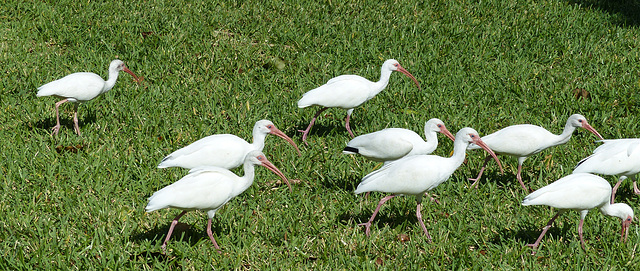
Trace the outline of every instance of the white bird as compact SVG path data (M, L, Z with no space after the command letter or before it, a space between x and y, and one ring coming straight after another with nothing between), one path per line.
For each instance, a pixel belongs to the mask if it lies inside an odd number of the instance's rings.
M607 175L620 175L619 179L612 191L611 202L613 204L616 192L622 181L629 177L633 180L633 188L635 194L640 194L640 189L638 189L635 176L640 172L640 138L632 138L629 139L601 140L604 144L598 147L594 150L593 154L581 160L574 169L573 173L591 173Z
M213 236L211 229L212 219L217 211L221 208L229 201L243 192L250 187L253 182L255 174L255 170L254 165L260 165L265 167L272 171L288 183L287 177L271 163L267 159L260 151L251 151L246 157L244 164L244 170L245 174L242 178L227 169L216 167L207 167L194 169L187 175L178 181L154 193L150 198L145 210L147 212L168 208L173 208L183 210L172 222L167 235L162 245L163 253L166 252L166 246L175 226L180 218L189 211L194 210L201 210L207 212L208 218L207 233L214 246L220 253L220 249Z
M264 147L267 134L272 134L282 138L292 145L300 155L300 152L295 142L280 130L269 120L260 120L255 123L253 130L253 143L249 143L243 139L235 135L229 134L218 134L205 137L187 146L177 150L165 157L158 166L158 168L179 167L190 169L206 166L214 166L229 169L236 168L243 164L246 156L249 152L255 150L262 151Z
M85 72L81 72L70 74L62 78L43 85L38 88L37 97L48 96L53 96L64 99L55 104L57 125L52 128L54 135L57 134L61 126L58 107L65 102L72 102L76 103L74 107L74 128L77 134L81 135L78 123L78 106L77 102L83 103L93 99L100 95L112 89L116 82L120 71L124 71L132 75L137 82L141 80L132 72L126 67L123 61L117 59L110 62L108 80L104 81L100 76L94 73Z
M535 254L537 247L547 231L552 225L554 221L559 215L568 210L576 210L580 212L581 216L578 231L583 250L585 248L583 236L583 222L589 210L593 208L598 208L603 214L620 218L622 221L622 231L621 240L626 240L628 233L627 229L633 221L634 213L632 208L628 205L624 203L611 204L609 200L611 196L612 189L609 183L601 177L586 173L576 173L564 177L548 185L537 190L525 197L522 203L523 206L536 205L545 205L560 209L556 215L549 221L536 241L532 244L526 245L533 248L532 255Z
M330 79L327 83L304 94L302 98L298 101L298 108L304 108L315 105L323 107L315 114L306 130L298 130L303 133L303 142L306 142L307 136L317 117L326 109L332 107L342 108L347 110L347 114L345 127L351 136L354 137L349 125L349 121L354 108L371 99L385 88L389 82L390 76L393 71L398 71L410 77L420 89L419 82L394 59L388 59L383 64L381 70L381 76L378 82L372 82L360 76L354 75L343 75Z
M448 179L453 173L463 162L465 158L465 151L469 143L473 142L487 151L490 155L494 157L500 166L500 162L493 151L483 143L477 132L471 128L463 128L457 132L455 138L453 155L447 158L433 155L417 155L404 157L392 163L387 163L381 168L365 176L354 192L357 194L374 191L392 193L392 195L384 197L380 202L368 222L360 224L366 227L365 233L369 235L370 227L372 222L384 203L397 195L412 195L416 197L417 201L416 215L421 226L430 242L431 238L422 220L421 211L421 205L423 194L428 191L433 189Z
M601 135L591 126L588 123L585 117L579 114L574 114L569 117L563 131L560 135L556 135L539 126L528 124L524 124L509 126L491 134L485 136L481 139L497 154L517 157L518 161L518 167L516 176L523 189L528 191L521 178L522 164L529 156L536 154L548 148L568 142L576 128L583 128L595 134L599 139L603 139ZM479 174L473 181L472 187L476 187L488 162L491 157L487 157L484 162ZM478 146L470 145L467 149L478 149Z
M440 119L432 118L425 123L424 130L426 141L415 132L407 129L397 128L388 128L375 132L358 136L351 140L344 149L343 153L348 154L359 154L368 159L375 161L382 162L393 161L406 156L431 154L436 149L438 144L437 133L442 133L455 142L454 136L448 130L445 125Z

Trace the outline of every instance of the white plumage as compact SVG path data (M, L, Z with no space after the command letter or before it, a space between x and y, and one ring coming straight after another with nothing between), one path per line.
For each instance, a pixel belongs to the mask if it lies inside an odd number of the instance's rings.
M211 230L211 223L216 211L223 207L228 201L240 194L250 187L253 182L255 174L254 165L260 165L266 167L282 178L288 185L289 183L286 177L272 164L267 159L260 151L251 151L246 157L244 164L244 170L245 174L242 178L227 169L216 167L210 167L198 168L191 170L189 174L176 182L154 193L150 198L145 210L147 212L168 208L173 208L183 210L173 221L162 246L163 252L175 226L180 218L188 211L195 210L201 210L206 212L209 218L207 229L207 233L216 249L220 249L213 236Z
M272 134L284 139L294 147L300 155L298 147L292 139L282 132L269 120L261 120L255 123L253 130L253 143L249 143L240 137L230 134L218 134L205 137L187 146L177 150L165 157L158 166L158 168L179 167L190 169L206 166L214 166L229 169L235 168L243 164L248 153L254 150L262 151L264 147L265 141L267 134Z
M572 173L591 173L607 175L621 175L618 181L614 186L611 197L611 202L613 204L616 192L622 181L629 177L633 180L634 194L640 194L640 189L638 189L635 176L640 172L640 139L635 138L629 139L602 140L603 144L596 148L591 155L581 160Z
M611 196L611 187L609 183L601 177L586 173L576 173L564 177L548 185L537 190L525 197L522 203L523 206L536 205L545 205L560 209L558 213L549 221L538 238L535 243L526 245L534 249L532 255L549 228L552 226L553 222L559 215L568 210L576 210L581 213L581 217L578 230L582 247L584 248L583 230L582 230L584 219L590 209L598 208L603 214L620 218L622 221L622 234L621 239L629 235L627 230L633 219L634 215L633 209L625 203L621 203L611 204L609 200Z
M601 139L603 138L593 127L589 125L585 117L579 114L574 114L569 117L563 131L560 135L556 135L539 126L528 124L524 124L509 126L491 134L487 135L482 138L487 145L498 154L512 156L518 158L518 168L516 176L523 189L528 190L521 179L522 164L528 157L551 147L558 145L565 144L571 137L576 128L583 128L591 132ZM478 175L475 179L469 179L476 181L471 185L476 187L479 181L490 157L487 157ZM467 149L479 149L474 145L470 145Z
M423 222L420 211L421 207L422 195L448 179L464 160L466 147L472 142L482 147L500 164L499 160L493 152L484 144L475 130L471 128L463 128L456 134L454 144L454 151L452 156L447 158L433 155L417 155L404 157L392 163L387 163L381 168L365 176L354 192L357 194L374 191L389 193L393 194L382 199L368 222L360 224L366 227L365 233L369 236L369 230L372 222L383 203L399 194L416 196L417 202L416 216L425 234L431 239L431 238Z
M358 136L351 140L344 149L343 153L352 154L357 153L370 160L381 162L393 161L401 158L405 156L430 154L436 149L438 144L437 133L442 133L452 140L455 140L454 136L450 133L443 122L436 118L428 120L425 124L424 130L426 141L415 132L407 129L397 128L388 128L375 132Z
M53 134L57 134L61 126L59 118L59 106L66 102L85 102L93 99L101 94L111 90L114 86L117 80L120 71L124 71L132 75L137 82L141 81L138 77L126 67L123 61L115 59L110 63L109 70L108 80L104 81L100 76L94 73L84 72L73 73L62 78L43 85L38 88L37 97L48 96L53 96L64 99L55 104L57 125L52 128ZM77 134L81 135L79 127L77 115L78 105L75 103L74 114L74 128Z
M329 80L326 84L305 93L298 103L298 108L304 108L315 105L323 107L315 114L306 130L300 130L303 134L303 142L306 142L307 136L317 117L326 109L335 107L347 110L347 114L345 126L350 135L354 136L349 125L350 116L354 109L375 96L387 86L390 76L393 71L398 71L410 77L415 83L419 87L417 80L394 59L389 59L384 62L381 69L381 76L378 82L374 82L370 81L360 76L354 75L342 75Z

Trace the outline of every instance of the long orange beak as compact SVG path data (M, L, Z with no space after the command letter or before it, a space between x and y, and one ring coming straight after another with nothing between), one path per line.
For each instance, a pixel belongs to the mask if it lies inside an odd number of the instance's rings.
M421 90L420 86L417 80L414 76L401 66L398 63L397 70L398 71L406 75L412 79L419 89L420 90Z
M473 139L472 138L473 143L479 146L489 153L494 159L498 164L502 175L504 172L502 166L496 154L490 149L488 145L482 141L480 137L478 137Z
M596 135L600 140L604 140L604 138L591 126L585 121L584 120L582 127Z
M287 185L289 188L290 192L292 192L292 188L290 183L283 173L269 161L265 159L262 163L261 165L267 168L283 179L283 180Z
M627 219L622 221L622 225L621 240L622 242L626 242L626 241L628 238L628 229L630 226L632 222L632 217L630 216L629 215Z
M130 70L125 66L123 69L123 71L133 76L135 81L138 83L139 83L143 80L137 76Z
M453 135L452 134L446 127L446 126L443 125L439 132L444 134L446 136L453 141L455 141L455 136Z
M277 128L276 129L275 124L271 130L270 129L270 134L272 134L282 138L292 145L297 151L299 156L301 156L301 153L298 147L294 141L289 137Z

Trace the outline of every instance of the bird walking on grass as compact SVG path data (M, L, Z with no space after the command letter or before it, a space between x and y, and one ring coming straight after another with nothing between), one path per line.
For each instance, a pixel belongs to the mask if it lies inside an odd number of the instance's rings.
M298 103L298 108L304 108L315 105L323 107L315 114L307 128L298 132L303 132L303 142L306 143L306 139L310 130L318 116L326 109L335 107L347 110L345 126L349 134L354 137L349 124L350 118L354 108L373 98L387 86L392 72L397 71L406 75L412 79L416 85L420 88L419 84L415 77L400 65L396 59L388 59L383 64L381 70L381 75L379 81L373 82L367 79L357 75L342 75L329 80L326 84L305 93Z
M609 183L601 177L587 173L576 173L564 177L548 185L537 190L525 197L522 203L523 206L538 205L545 205L559 209L558 213L549 221L536 241L528 246L533 248L533 256L542 239L557 217L568 210L575 210L579 211L581 216L578 228L579 236L582 248L585 249L585 245L583 237L583 225L585 217L590 209L597 208L604 214L610 216L621 218L621 241L625 241L628 235L628 229L633 220L634 214L633 209L628 205L624 203L619 203L611 204L610 201L612 189Z
M287 183L289 183L287 179L281 171L271 163L267 159L261 151L251 151L246 157L244 163L244 171L245 175L241 177L226 169L217 167L207 167L192 169L189 174L176 182L154 193L150 198L144 211L149 212L167 208L173 208L183 210L172 222L166 237L162 245L163 253L166 253L166 245L179 219L190 210L201 210L206 212L208 216L207 232L208 236L216 249L220 252L220 248L214 238L211 229L212 220L216 212L232 199L246 190L252 185L255 175L254 165L258 165L266 167L280 177Z
M117 59L110 62L108 79L105 82L98 74L87 72L80 72L71 74L64 77L41 86L38 88L37 97L50 96L54 96L63 99L55 104L56 118L57 124L52 129L52 134L57 135L61 126L59 115L59 106L67 102L71 102L75 103L74 108L74 129L77 134L81 136L78 120L78 103L83 103L91 100L113 88L117 80L120 71L126 72L133 76L138 83L141 79L126 67L123 61Z

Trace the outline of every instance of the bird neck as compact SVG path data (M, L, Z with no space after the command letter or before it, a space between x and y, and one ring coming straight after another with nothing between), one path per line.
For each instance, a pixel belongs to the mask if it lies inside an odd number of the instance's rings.
M555 143L550 146L554 146L564 144L568 142L571 137L573 133L576 129L576 127L567 122L564 128L562 133L559 135L557 135L557 139Z
M267 134L263 133L256 129L254 129L253 134L253 140L252 144L256 150L262 151L264 147Z
M102 91L103 93L108 91L112 89L114 86L118 78L119 74L119 72L114 70L115 71L110 71L108 77L107 81L105 83L104 87Z
M376 95L380 92L385 89L389 82L392 71L383 67L381 70L381 75L379 81L378 80L375 84L376 86L373 90L373 94L369 97L372 97Z
M460 140L456 140L455 142L454 140L454 148L453 153L450 159L453 159L457 165L456 168L460 166L464 161L466 153L466 149L469 144L464 142Z
M424 131L426 142L438 144L437 132L434 132L429 129L426 126Z
M240 178L241 181L237 183L235 188L234 191L234 197L240 194L249 188L252 184L254 180L255 174L255 166L250 162L245 162L243 166L244 172L244 176Z
M626 210L630 208L627 204L623 203L617 203L611 204L607 201L601 208L600 206L600 211L604 214L610 216L617 217L623 220L626 219L629 214L624 210Z

